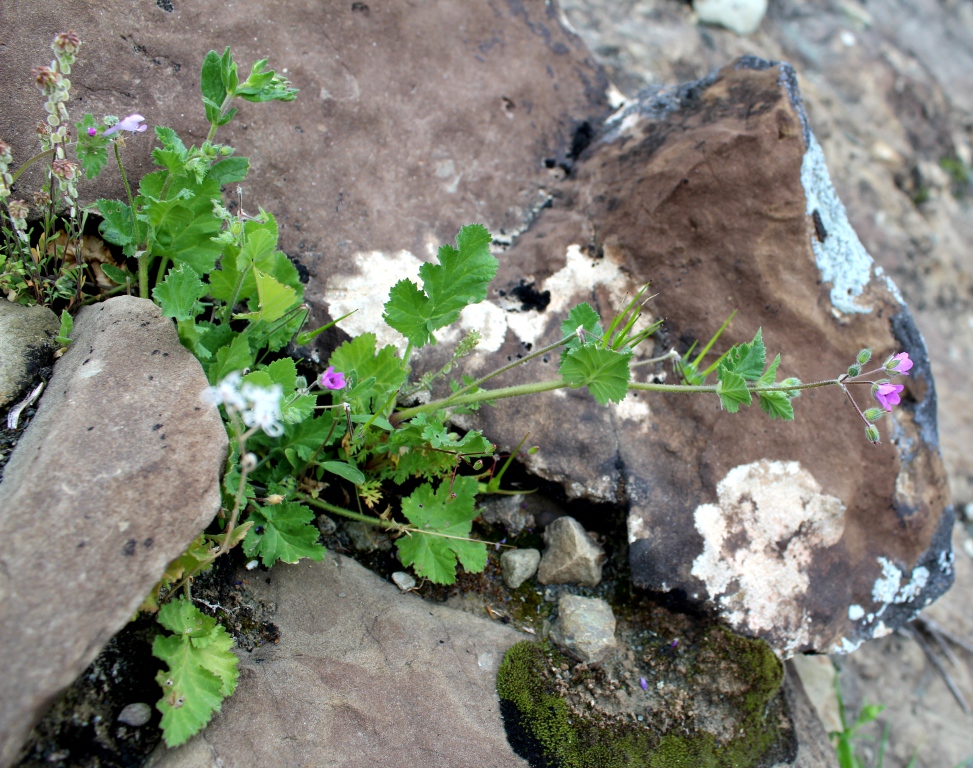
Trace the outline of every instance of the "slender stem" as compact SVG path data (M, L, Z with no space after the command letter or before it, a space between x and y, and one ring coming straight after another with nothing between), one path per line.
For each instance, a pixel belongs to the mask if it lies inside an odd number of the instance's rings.
M11 177L11 186L15 183L19 177L30 165L46 156L51 155L55 152L57 147L53 147L37 154L24 162Z
M138 222L131 188L121 159L118 141L113 141L113 151L126 192L132 217L134 234L138 236ZM149 285L148 270L150 255L146 249L138 257L138 266L139 292L140 298L149 299Z
M156 278L155 283L157 285L161 284L165 275L165 271L169 264L170 260L168 256L163 256L161 259Z
M455 406L471 404L486 401L531 394L563 388L570 386L562 379L560 379L482 391L459 396L454 395L447 398L411 408L407 408L393 414L392 423L396 425L421 413L433 411L449 406Z
M229 105L235 97L235 94L227 94L220 108L220 116L221 118L225 116L228 110ZM217 123L212 123L206 139L207 142L211 142L215 136L219 126Z
M630 364L630 369L665 361L671 359L680 359L679 355L673 348L668 352L661 356L643 360Z
M129 285L125 284L126 285L119 285L106 292L95 295L85 299L80 303L83 306L99 302L111 297L127 289Z
M718 385L674 385L630 382L628 386L629 390L681 393L712 392L718 392ZM821 381L790 386L784 386L780 384L769 386L747 386L748 392L786 392L813 389L838 384L838 380L824 380Z
M844 385L840 385L842 389L847 396L850 401L858 414L867 427L872 425L871 424L859 407L853 397Z
M455 398L461 397L491 379L528 361L553 351L571 340L575 334L571 334L558 341L526 356L518 359L484 376L459 390L452 395L446 398L445 402L441 407L446 407L451 404Z
M385 527L385 522L379 518L354 512L310 496L305 494L298 494L299 498L305 503L312 505L333 513L364 523L381 527Z

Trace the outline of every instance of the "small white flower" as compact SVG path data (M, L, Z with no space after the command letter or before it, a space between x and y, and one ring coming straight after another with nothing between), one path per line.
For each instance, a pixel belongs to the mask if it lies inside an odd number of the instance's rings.
M242 411L246 408L247 404L240 391L242 378L240 372L231 372L218 385L209 387L204 391L202 396L205 402L215 405L224 404L229 410Z
M282 389L278 384L267 389L246 383L241 388L240 392L243 397L250 405L250 409L243 412L242 417L245 425L249 427L259 426L266 434L272 437L280 437L284 432L283 426L279 421L281 417L280 402L282 394Z

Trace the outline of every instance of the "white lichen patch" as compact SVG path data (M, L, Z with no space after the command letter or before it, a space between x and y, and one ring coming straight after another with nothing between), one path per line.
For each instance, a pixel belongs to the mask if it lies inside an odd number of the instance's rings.
M848 616L851 621L856 621L862 618L865 614L864 608L862 606L855 604L851 604L848 609Z
M903 573L896 565L883 556L876 559L881 569L881 576L874 582L872 592L872 600L880 606L873 614L869 614L869 621L882 615L889 605L906 603L914 601L925 587L929 580L931 574L925 566L917 566L911 572L907 583L902 583ZM879 637L878 632L877 628L873 632L873 637Z
M824 230L824 239L812 235L812 247L822 280L832 285L830 296L833 307L839 312L847 314L872 312L872 308L859 299L872 276L873 262L848 220L847 213L832 184L823 152L812 134L802 162L801 179L806 196L808 216L818 215ZM898 290L892 293L898 299Z
M705 541L703 551L694 561L692 574L705 582L709 596L732 625L753 633L774 633L782 642L778 647L788 655L810 640L810 619L802 599L809 587L809 570L814 552L835 545L843 534L845 507L838 498L823 493L815 479L796 462L762 460L733 468L717 486L718 503L700 505L695 511L695 527Z
M376 319L381 317L391 288L401 279L407 278L418 282L418 272L422 261L410 252L404 250L389 254L377 251L355 253L349 260L351 269L346 274L333 274L328 281L322 298L327 303L329 313L334 319L350 312L355 312L339 323L339 327L353 337L367 332L376 334L378 348L392 343L401 353L405 350L407 342L403 336Z
M627 421L634 422L638 425L639 431L646 431L649 427L650 408L646 398L634 396L631 392L629 395L617 403L611 403L609 406L616 417Z

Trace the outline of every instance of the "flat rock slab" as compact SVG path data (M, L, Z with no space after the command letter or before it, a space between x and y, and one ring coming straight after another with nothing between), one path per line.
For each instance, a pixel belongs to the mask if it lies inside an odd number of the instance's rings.
M330 554L323 562L276 566L267 577L241 571L255 597L278 608L272 619L281 632L280 643L240 654L240 679L236 692L204 731L181 747L169 751L161 747L150 764L154 768L206 768L242 766L425 766L429 768L509 768L527 766L509 747L500 717L495 674L507 648L525 636L498 623L405 594L349 558Z
M0 486L0 686L0 766L10 765L31 727L65 686L86 668L107 641L126 624L171 560L178 556L213 517L220 505L219 484L227 447L226 433L216 410L204 406L199 396L208 383L197 360L180 345L173 323L148 301L124 296L81 310L75 322L72 345L59 361L33 421L12 454Z

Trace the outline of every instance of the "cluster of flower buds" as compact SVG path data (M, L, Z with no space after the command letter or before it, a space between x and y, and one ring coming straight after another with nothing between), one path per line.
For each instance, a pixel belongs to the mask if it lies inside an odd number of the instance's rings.
M61 158L58 158L53 161L51 171L52 175L57 181L59 189L71 209L71 215L74 216L74 208L78 195L76 183L80 166L77 162Z
M892 411L892 406L900 404L905 385L892 383L891 378L897 375L907 375L913 366L913 362L906 351L890 356L882 366L863 375L881 374L881 378L871 381L871 392L880 407L872 407L859 412L866 425L866 437L872 443L877 445L880 440L879 430L875 424L884 414ZM838 382L847 382L862 376L862 367L871 360L871 349L865 349L860 351L854 364L849 367L846 376L840 378Z
M57 35L51 46L55 57L49 66L36 67L32 71L36 86L46 98L45 109L48 113L47 124L48 130L38 131L43 149L57 148L57 158L64 158L64 146L70 139L68 111L65 106L70 97L71 82L67 77L70 73L81 44L80 37L71 30Z
M203 400L214 405L223 404L229 414L238 414L247 428L261 428L269 437L280 437L284 433L280 403L283 389L278 385L266 388L243 382L240 372L234 372L225 377L218 385L207 388L203 393Z
M11 194L10 188L12 184L12 177L9 171L9 166L12 161L12 154L10 146L0 139L0 202L6 200Z

